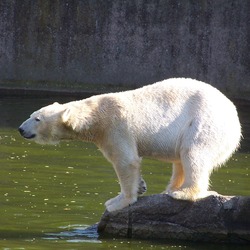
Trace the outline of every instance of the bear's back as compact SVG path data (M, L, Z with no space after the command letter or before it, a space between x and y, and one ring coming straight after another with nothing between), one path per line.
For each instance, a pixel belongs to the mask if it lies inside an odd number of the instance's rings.
M241 129L236 109L233 103L217 89L208 84L196 80L180 78L166 80L131 91L120 93L118 95L121 102L121 107L125 110L124 115L127 124L128 130L134 134L139 145L140 151L145 151L140 154L153 155L155 151L162 153L162 149L166 153L172 155L175 150L179 140L185 132L189 136L189 126L193 123L194 133L201 129L206 137L207 143L217 136L219 142L226 141L225 146L236 148L239 143L241 135ZM150 153L146 148L152 150Z

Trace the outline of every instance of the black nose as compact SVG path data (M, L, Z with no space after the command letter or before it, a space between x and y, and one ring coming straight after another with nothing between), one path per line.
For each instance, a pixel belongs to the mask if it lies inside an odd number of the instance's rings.
M24 132L24 131L20 126L18 129L18 131L19 131L22 136Z

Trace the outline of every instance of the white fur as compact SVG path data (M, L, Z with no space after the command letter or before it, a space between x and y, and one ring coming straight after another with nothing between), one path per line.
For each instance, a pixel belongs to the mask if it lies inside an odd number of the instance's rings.
M54 143L64 140L78 139L93 142L98 146L106 158L112 163L120 182L121 194L105 203L109 212L121 209L135 202L139 193L143 193L146 188L145 183L140 174L141 157L146 156L173 163L173 173L170 183L165 192L177 199L194 200L204 197L208 195L209 179L211 171L225 162L238 147L241 136L241 128L236 109L232 102L216 89L209 85L192 79L177 78L163 81L131 91L99 95L84 100L61 104L56 103L41 109L33 113L30 118L21 125L22 135L39 143Z

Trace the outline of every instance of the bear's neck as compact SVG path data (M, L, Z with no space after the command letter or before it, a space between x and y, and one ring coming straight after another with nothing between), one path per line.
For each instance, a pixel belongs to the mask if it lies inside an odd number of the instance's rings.
M92 126L92 129L86 130L84 130L80 132L75 132L72 139L74 140L76 140L74 139L79 140L79 139L83 141L95 143L95 144L99 142L97 141L100 141L103 136L103 132L102 134L101 130L95 130Z

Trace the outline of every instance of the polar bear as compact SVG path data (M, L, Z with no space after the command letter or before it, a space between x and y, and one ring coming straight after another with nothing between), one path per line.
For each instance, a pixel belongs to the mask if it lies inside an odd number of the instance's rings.
M112 212L123 208L137 201L138 194L142 194L146 189L146 185L140 174L140 165L142 157L152 157L167 162L172 162L173 173L169 184L164 192L176 199L189 200L193 201L208 196L209 178L212 170L224 163L238 148L241 136L241 127L234 104L215 88L205 83L193 79L173 78L134 90L117 93L102 94L83 100L62 104L56 103L42 108L34 113L19 127L19 131L24 138L32 140L38 143L57 143L62 140L82 140L95 143L107 159L112 163L119 180L121 191L119 195L105 203L107 210Z

